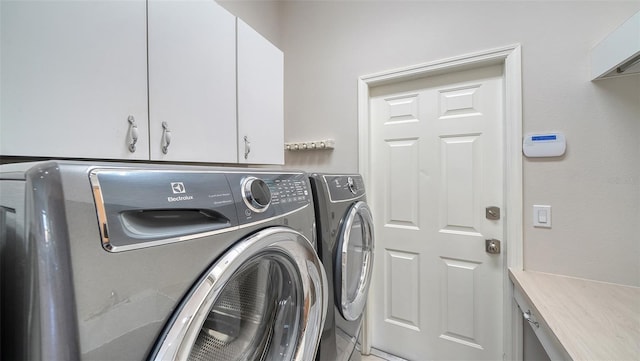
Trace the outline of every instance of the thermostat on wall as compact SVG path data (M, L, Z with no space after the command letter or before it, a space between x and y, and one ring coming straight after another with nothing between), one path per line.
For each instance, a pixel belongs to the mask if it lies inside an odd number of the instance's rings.
M552 157L561 156L565 153L566 147L566 141L564 136L562 133L556 132L557 133L535 134L527 135L523 141L523 151L526 157Z

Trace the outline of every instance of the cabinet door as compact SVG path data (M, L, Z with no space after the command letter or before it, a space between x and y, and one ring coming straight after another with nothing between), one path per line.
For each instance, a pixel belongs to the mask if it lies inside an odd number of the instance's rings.
M237 162L236 123L235 37L235 17L211 0L181 1L149 0L148 4L150 149L152 160L217 162ZM163 150L163 122L170 132L170 143L165 154Z
M238 157L240 163L263 164L284 164L284 125L283 106L284 56L281 50L276 47L241 20L237 18L238 74Z
M146 3L142 0L126 1L0 1L1 30L0 155L137 159L149 159L147 137L148 132L146 58ZM139 136L135 152L129 152L129 115L135 119Z

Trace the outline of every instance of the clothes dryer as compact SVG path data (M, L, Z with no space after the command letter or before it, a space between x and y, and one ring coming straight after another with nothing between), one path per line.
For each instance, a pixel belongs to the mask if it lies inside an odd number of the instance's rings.
M362 177L356 174L321 174L315 173L310 176L315 205L318 239L318 252L327 273L330 305L327 312L327 316L316 360L321 361L361 360L361 355L358 345L358 341L371 278L373 264L374 236L372 216L366 201L366 194Z
M327 307L327 283L324 269L316 254L314 214L309 183L306 173L188 166L47 161L38 163L0 165L0 201L1 355L3 360L290 360L308 361L315 355Z

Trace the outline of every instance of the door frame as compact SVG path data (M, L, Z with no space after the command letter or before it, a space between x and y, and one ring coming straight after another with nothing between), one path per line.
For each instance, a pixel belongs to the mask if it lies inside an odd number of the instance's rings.
M370 116L369 112L370 100L370 88L385 84L401 82L423 77L498 64L503 66L504 97L503 138L505 142L504 153L504 182L505 186L504 197L504 248L506 253L504 266L503 293L503 360L522 360L522 319L513 300L513 285L509 279L508 268L523 270L523 186L522 163L522 95L521 44L514 44L506 46L411 66L389 70L359 77L358 82L359 171L365 179L365 187L371 189L370 164ZM368 315L372 309L367 305L362 330L362 352L367 355L371 349L371 326Z

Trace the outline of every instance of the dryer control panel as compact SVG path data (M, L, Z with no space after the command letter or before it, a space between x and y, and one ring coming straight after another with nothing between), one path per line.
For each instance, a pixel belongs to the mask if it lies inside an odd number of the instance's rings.
M365 195L365 188L362 176L355 174L353 175L325 175L323 176L328 187L330 198L332 202L353 200L361 197Z

